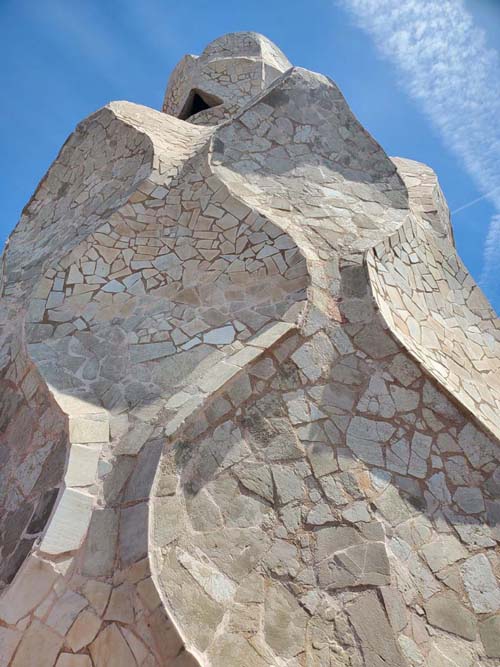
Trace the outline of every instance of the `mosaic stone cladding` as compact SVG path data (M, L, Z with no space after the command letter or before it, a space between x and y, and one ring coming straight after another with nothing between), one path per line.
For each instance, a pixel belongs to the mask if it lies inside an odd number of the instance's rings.
M355 118L332 80L292 65L274 44L256 33L233 33L211 42L200 57L186 56L172 73L161 112L127 102L113 102L83 121L69 138L26 207L4 251L1 268L0 335L0 665L7 667L499 667L500 651L500 322L456 254L448 209L432 169L410 160L390 158Z

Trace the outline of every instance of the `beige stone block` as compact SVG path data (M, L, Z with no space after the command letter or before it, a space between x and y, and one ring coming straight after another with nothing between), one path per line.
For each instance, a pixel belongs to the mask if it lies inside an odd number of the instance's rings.
M93 445L72 444L70 448L67 468L64 480L67 487L82 487L92 485L96 480L96 474L98 461L101 448L99 445Z
M25 633L19 646L11 666L14 667L53 667L58 653L61 647L63 640L59 635L38 621L34 621Z
M278 322L271 325L248 341L248 344L257 347L264 349L269 348L280 340L291 331L297 328L295 325L287 322Z
M150 576L142 581L137 585L137 590L141 599L147 608L152 611L159 605L161 601L157 590L153 580Z
M107 413L103 410L98 408L93 404L78 397L62 393L52 386L49 386L51 392L62 411L71 416L100 414L104 415Z
M78 549L81 545L89 527L93 503L93 497L81 491L66 488L64 491L40 546L41 551L51 554L58 554Z
M203 392L210 394L218 390L239 372L239 368L231 365L224 362L220 362L213 367L209 374L206 375L198 384L198 385Z
M40 604L50 592L58 577L51 565L32 555L27 560L12 583L4 594L0 602L0 619L9 624L14 624Z
M134 667L136 663L135 659L126 641L120 631L117 625L113 623L100 632L98 636L90 646L90 652L95 667Z
M110 600L104 618L107 620L119 621L126 624L134 623L134 611L132 602L131 589L130 584L125 584L112 591Z
M89 580L84 587L83 592L89 601L91 605L99 615L102 615L109 599L111 589L111 585L104 582L93 580Z
M69 432L70 442L83 444L88 443L100 443L109 441L109 421L106 413L98 414L75 416L69 416Z
M65 643L73 652L77 652L84 647L91 643L94 639L101 625L101 620L96 614L86 608L79 615L71 627L66 637Z
M148 649L142 641L132 632L128 628L122 627L121 630L127 642L133 653L138 665L144 666L144 661L148 656L149 652Z
M75 655L68 653L62 653L59 657L55 667L92 667L92 665L90 657L86 655Z
M254 361L260 356L262 355L262 349L257 347L247 346L227 358L228 363L232 364L241 368Z
M21 633L15 630L3 627L0 627L0 657L5 661L5 665L9 663L12 656L22 637Z

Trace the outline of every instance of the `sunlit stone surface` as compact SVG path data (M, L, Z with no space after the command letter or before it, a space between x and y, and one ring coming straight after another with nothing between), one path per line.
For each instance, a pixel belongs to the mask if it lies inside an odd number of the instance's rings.
M21 667L495 667L500 660L500 417L500 322L456 254L447 206L432 169L410 160L391 159L356 120L335 84L324 76L292 66L276 46L258 34L238 32L213 41L199 57L186 56L171 75L162 112L126 102L114 102L83 121L71 135L25 209L3 255L1 312L0 665Z

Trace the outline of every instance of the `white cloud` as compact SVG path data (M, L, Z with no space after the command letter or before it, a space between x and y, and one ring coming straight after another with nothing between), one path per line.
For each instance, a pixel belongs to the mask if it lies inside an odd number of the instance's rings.
M459 157L478 188L492 203L499 213L492 218L484 251L484 264L481 282L490 295L499 294L498 276L500 272L500 56L495 50L488 48L484 31L475 26L473 19L462 0L340 0L341 4L350 11L358 23L373 39L380 53L399 68L403 86L420 105L447 145Z

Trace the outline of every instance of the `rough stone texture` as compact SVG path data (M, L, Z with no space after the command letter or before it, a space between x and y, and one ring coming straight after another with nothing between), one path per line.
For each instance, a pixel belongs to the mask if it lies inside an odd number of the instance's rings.
M479 628L481 639L487 656L493 658L500 658L500 615L495 615L480 623Z
M417 162L390 158L357 122L335 84L322 76L293 66L269 40L253 33L235 33L211 42L200 57L186 56L172 73L162 112L124 102L111 103L78 125L26 207L4 253L1 272L0 333L0 664L12 667L270 667L497 667L499 654L500 496L500 324L456 254L447 206L433 171Z

